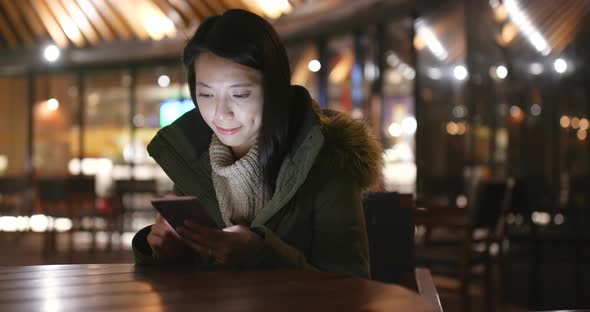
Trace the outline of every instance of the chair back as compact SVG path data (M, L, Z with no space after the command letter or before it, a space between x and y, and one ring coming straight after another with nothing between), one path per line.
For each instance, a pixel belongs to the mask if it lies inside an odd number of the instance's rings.
M373 279L383 282L400 284L412 289L416 289L414 254L414 236L415 232L414 221L414 211L413 198L411 194L400 194L396 192L378 192L365 194L363 202L369 243L369 250L371 261L371 274Z
M124 213L134 211L144 210L153 211L150 200L157 194L157 184L155 180L151 179L149 180L116 180L114 184L114 196L116 209L119 209L118 213Z
M0 177L0 215L17 215L26 213L27 208L27 204L30 200L29 193L29 184L26 177Z
M472 208L473 224L474 228L480 228L495 229L503 212L506 203L507 189L507 181L479 181Z
M68 198L69 190L67 180L67 178L61 178L40 178L37 182L37 187L39 199L44 202L59 202L64 201Z

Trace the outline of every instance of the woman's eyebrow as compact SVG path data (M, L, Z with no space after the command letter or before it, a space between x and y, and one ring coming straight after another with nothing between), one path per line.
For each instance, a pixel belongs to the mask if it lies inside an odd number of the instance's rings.
M196 84L207 88L211 88L210 86L203 82L199 81L197 81Z
M251 87L255 85L252 83L236 83L238 84L234 84L230 85L231 88L242 87Z

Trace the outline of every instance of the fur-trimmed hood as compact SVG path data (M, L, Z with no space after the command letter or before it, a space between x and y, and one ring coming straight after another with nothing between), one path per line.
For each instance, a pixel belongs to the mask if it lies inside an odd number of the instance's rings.
M381 145L375 137L372 131L366 123L360 120L353 119L347 114L328 109L324 109L319 112L321 129L324 136L324 146L320 155L320 161L329 163L334 170L350 170L350 174L358 181L361 188L366 189L372 188L378 186L381 182L383 162L382 149Z

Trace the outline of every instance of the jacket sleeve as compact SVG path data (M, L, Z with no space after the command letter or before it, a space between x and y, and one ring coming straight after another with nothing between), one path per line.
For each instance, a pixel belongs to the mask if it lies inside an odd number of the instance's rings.
M173 259L164 259L155 257L147 241L147 237L151 230L151 225L143 228L134 235L132 242L132 248L136 264L141 265L158 265L173 264L196 265L201 265L205 266L209 265L213 262L206 259L203 259L196 253L189 251L185 252L177 258ZM183 195L175 185L172 190L175 195L181 196Z
M314 214L310 228L313 233L310 254L306 256L300 251L281 240L275 233L265 227L257 227L252 229L261 234L264 240L263 246L257 256L264 262L280 266L313 269L331 272L342 273L365 278L370 278L367 234L362 206L361 190L357 183L350 177L339 175L325 182L319 190L314 201Z

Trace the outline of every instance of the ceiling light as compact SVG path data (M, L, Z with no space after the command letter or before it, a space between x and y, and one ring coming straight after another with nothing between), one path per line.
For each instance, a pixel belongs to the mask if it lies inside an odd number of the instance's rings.
M60 51L58 47L55 45L51 44L46 47L45 46L44 53L43 52L45 59L49 62L54 62L58 59L60 55Z

